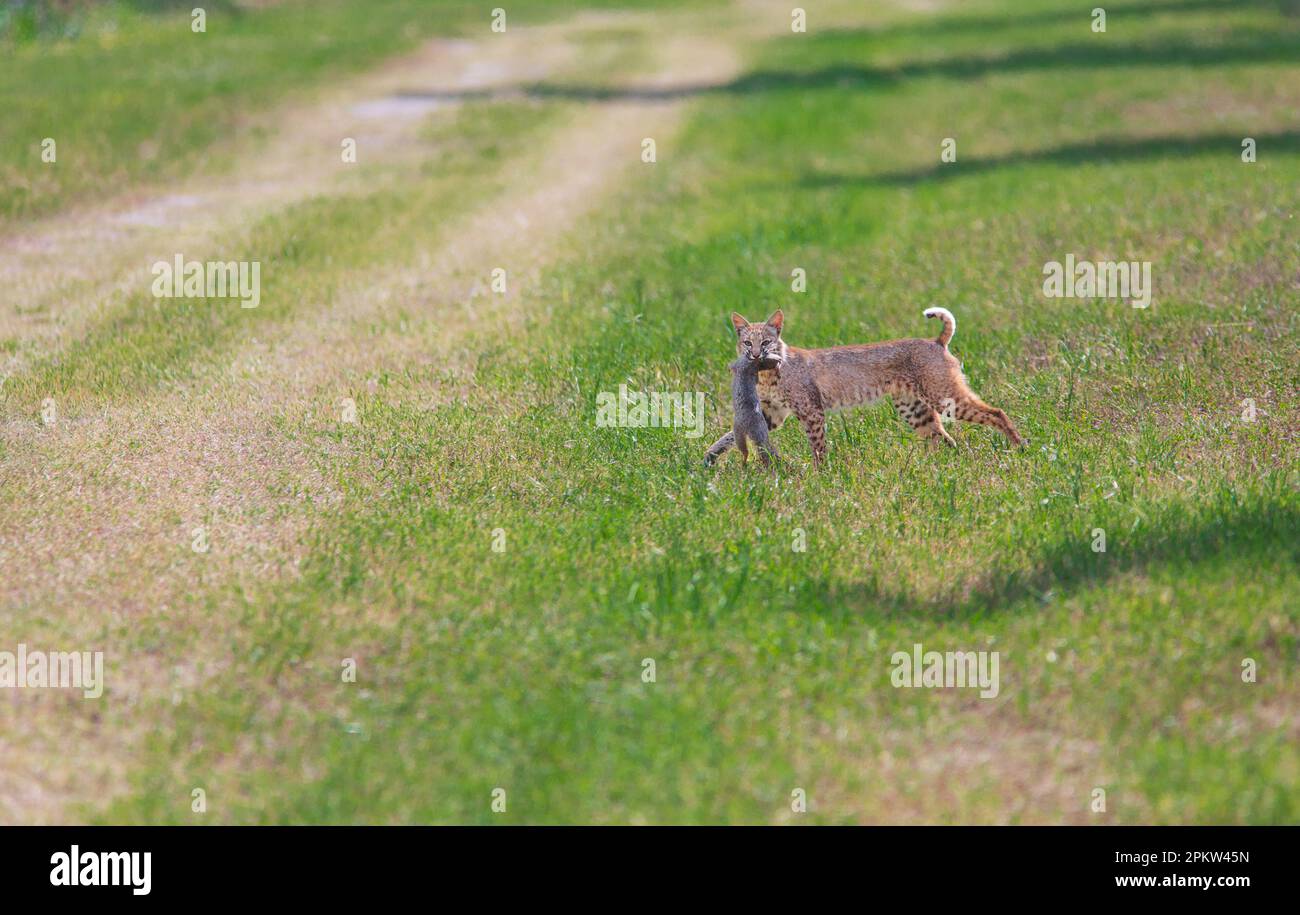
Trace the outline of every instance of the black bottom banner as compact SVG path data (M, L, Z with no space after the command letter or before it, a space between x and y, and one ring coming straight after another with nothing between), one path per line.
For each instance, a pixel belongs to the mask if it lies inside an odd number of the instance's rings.
M453 884L462 892L494 900L516 893L544 897L638 898L689 879L692 898L708 894L707 886L732 903L751 893L763 899L845 889L873 899L983 890L999 900L1105 896L1184 901L1194 895L1228 904L1262 888L1277 893L1292 882L1283 872L1298 834L1291 828L1169 827L1006 827L873 827L794 829L725 828L189 827L31 827L0 830L0 872L10 899L32 896L90 899L239 901L252 898L308 902L373 901L376 892L415 891Z

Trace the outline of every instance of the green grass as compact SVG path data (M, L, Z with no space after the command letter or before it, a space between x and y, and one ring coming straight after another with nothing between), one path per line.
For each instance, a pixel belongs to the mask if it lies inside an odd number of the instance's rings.
M218 676L187 695L132 766L133 792L92 816L107 822L815 822L1295 823L1300 817L1294 658L1300 648L1295 301L1300 245L1294 219L1300 164L1294 106L1300 21L1273 4L1108 5L1109 32L1096 37L1075 5L1042 5L1028 18L1010 1L941 20L885 19L866 27L781 37L754 48L748 74L695 100L691 120L529 296L530 319L483 328L448 365L400 366L356 382L360 423L346 427L314 413L283 430L314 448L345 499L318 517L295 585L235 592L218 585L195 594L195 614L234 614ZM953 346L977 392L1013 416L1031 444L1016 452L983 427L957 429L958 450L930 451L884 407L848 412L831 423L831 464L817 473L793 421L776 438L792 464L782 476L699 465L704 448L727 425L728 312L759 318L782 306L791 343L812 346L933 333L919 313L933 303L953 309L960 325ZM1153 261L1154 306L1043 298L1041 265L1067 255ZM596 394L625 382L636 389L708 392L708 435L595 427ZM998 650L1001 694L890 688L890 656L919 642L931 650ZM1259 162L1240 162L1240 136L1260 138ZM958 138L959 162L938 166L942 138ZM322 283L356 264L311 264ZM190 813L192 787L207 789L208 814ZM340 683L341 659L358 660L358 683ZM792 268L808 270L808 292L790 292ZM1264 410L1254 424L1240 420L1243 397ZM1242 659L1258 662L1258 683L1241 682ZM808 813L790 813L795 788L808 792ZM1094 788L1107 791L1106 813L1089 811ZM496 787L509 792L505 814L489 807ZM1106 552L1093 552L1094 528L1106 531ZM438 351L437 321L419 325Z
M1297 640L1294 451L1295 331L1285 280L1300 263L1289 216L1300 166L1292 144L1248 167L1230 143L1211 149L1199 118L1180 124L1191 149L1129 155L1123 116L1094 103L1125 87L1159 105L1210 86L1238 92L1294 72L1267 60L1150 67L1109 51L1103 70L1066 58L1027 75L946 63L881 83L825 76L850 61L932 54L924 26L772 42L733 93L702 100L694 127L628 198L637 230L598 256L557 267L539 307L565 300L527 329L527 352L509 335L480 342L474 402L414 408L444 380L432 372L393 373L363 405L359 429L302 428L352 452L347 510L322 527L302 586L251 600L232 647L234 689L189 706L132 801L112 808L108 819L192 819L170 779L176 753L221 786L220 821L737 822L782 820L794 787L810 792L809 820L1295 822L1296 746L1265 714L1293 703ZM781 477L697 467L702 445L670 431L594 429L594 394L630 377L639 387L712 391L720 428L726 311L788 309L787 335L802 346L923 332L918 311L933 301L954 308L961 324L956 346L977 389L1018 419L1034 444L1015 454L980 429L964 430L958 452L929 453L882 409L836 420L831 469ZM1127 251L1156 263L1157 306L1142 313L1108 302L1049 302L1038 293L1037 267L1069 250L1081 257ZM888 655L917 641L942 650L993 646L1002 653L1005 688L998 701L888 688ZM1025 29L981 27L978 48L1047 61L1052 29ZM899 182L885 176L931 168L941 136L970 137L951 179ZM220 765L245 733L278 735L237 772ZM1297 30L1253 7L1239 16L1275 42ZM1145 23L1144 41L1177 48L1189 25ZM1240 396L1270 402L1270 415L1252 427L1236 420ZM1275 268L1242 291L1232 265L1265 259ZM361 686L339 684L339 657L360 657ZM794 297L784 284L792 265L809 269L809 293ZM1243 131L1292 129L1280 107ZM509 790L508 813L495 816L487 804L494 786ZM1108 789L1109 814L1087 813L1092 788ZM1242 657L1260 661L1260 683L1240 683ZM785 452L805 457L796 429L780 434ZM1016 116L1016 130L988 137L988 124ZM1200 338L1206 322L1253 321ZM1019 158L981 166L984 146ZM656 659L657 683L641 682L642 658ZM1094 527L1108 531L1107 553L1090 550ZM494 528L506 530L506 552L489 550ZM807 532L807 552L790 549L795 527ZM791 86L783 68L812 76Z
M272 127L257 116L288 95L338 80L431 37L487 33L492 7L467 0L366 0L294 0L255 9L224 1L207 5L206 32L191 31L191 3L109 0L63 15L39 1L14 8L0 24L0 198L0 228L143 182L161 181L198 170L222 173L241 144L260 142ZM524 24L566 15L570 6L526 0L509 6L507 23ZM53 138L58 159L50 164L42 160L42 142Z
M157 298L143 284L119 298L87 332L59 352L43 357L11 380L6 403L17 412L29 412L50 395L73 407L127 397L160 385L185 384L251 332L282 325L302 310L324 310L355 284L340 278L373 271L411 259L456 215L497 190L507 165L518 162L529 141L563 117L561 103L502 102L438 115L421 138L426 145L417 172L390 179L391 187L362 193L319 195L258 220L230 253L231 259L261 263L261 302L255 310L233 307L229 298ZM512 137L509 151L499 148L502 134Z
M55 352L42 354L8 380L1 403L16 415L33 414L47 396L74 410L129 398L160 387L192 384L250 334L279 330L301 312L323 312L342 294L357 294L357 288L444 242L448 223L502 190L513 170L534 168L534 146L573 117L579 105L562 99L502 99L434 112L419 129L420 148L410 161L370 168L356 187L343 184L252 222L227 242L225 259L261 263L261 301L256 309L233 308L229 298L156 298L147 283L138 283L115 295L85 333ZM644 61L643 36L631 35L607 41L604 54L588 53L567 79L608 79Z

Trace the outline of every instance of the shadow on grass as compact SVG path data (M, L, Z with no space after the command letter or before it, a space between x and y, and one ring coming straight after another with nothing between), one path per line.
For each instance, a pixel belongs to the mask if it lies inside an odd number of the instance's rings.
M806 91L830 88L866 88L891 86L908 79L934 77L963 81L989 75L1017 72L1136 67L1253 65L1275 63L1300 63L1300 42L1286 32L1254 32L1249 39L1218 44L1196 45L1085 43L1041 47L994 55L944 58L877 67L853 64L840 64L809 70L758 70L724 82L697 82L651 87L542 83L477 89L413 90L396 93L397 99L439 102L495 101L519 98L597 103L605 102L662 103L706 95L744 96L772 92Z
M1121 161L1127 162L1213 154L1235 158L1240 155L1243 135L1237 132L1198 136L1166 136L1136 139L1120 138L1065 145L1049 149L1017 152L1005 156L982 159L965 159L958 163L932 165L921 169L878 174L816 173L805 176L800 182L801 186L814 189L855 185L899 187L934 181L944 181L1004 169L1037 164L1082 165L1091 163ZM1259 153L1300 153L1300 131L1254 135Z
M1158 566L1187 568L1214 560L1239 560L1243 577L1251 576L1250 558L1284 554L1292 564L1300 565L1300 504L1253 496L1244 504L1233 504L1233 495L1221 493L1218 503L1199 506L1166 506L1162 517L1152 517L1134 533L1124 533L1118 525L1099 524L1110 533L1107 553L1094 553L1087 532L1043 544L1026 569L997 568L983 580L959 582L938 598L927 599L875 582L819 587L820 601L827 609L838 606L854 610L883 609L892 614L930 617L975 617L1002 612L1030 600L1042 600L1049 591L1057 597L1102 584L1121 575Z
M1148 569L1190 569L1208 562L1228 560L1239 563L1243 580L1252 575L1252 560L1281 557L1300 567L1300 503L1284 494L1288 479L1278 478L1277 487L1245 493L1224 490L1204 504L1173 503L1155 507L1136 531L1129 530L1130 515L1100 518L1094 523L1108 533L1107 553L1093 552L1090 527L1049 539L1012 558L992 561L988 573L956 579L932 593L920 594L899 585L894 578L872 573L857 581L803 577L799 569L779 561L773 566L749 543L738 543L733 568L722 568L717 558L675 549L646 565L631 571L612 593L637 593L656 617L673 617L687 612L710 626L723 625L736 609L755 605L848 621L861 617L937 620L978 618L1025 610L1026 604L1056 600L1127 574ZM771 592L753 587L759 579L772 586Z
M1081 12L1078 8L1064 8L1036 11L1018 11L1014 17L990 16L948 16L919 19L873 28L832 28L818 33L818 39L857 38L872 40L888 38L931 38L943 35L992 33L1016 28L1087 24L1091 21L1091 6ZM1122 6L1106 6L1111 23L1129 23L1138 18L1169 14L1219 11L1239 12L1245 9L1272 10L1282 15L1300 15L1300 0L1175 0Z

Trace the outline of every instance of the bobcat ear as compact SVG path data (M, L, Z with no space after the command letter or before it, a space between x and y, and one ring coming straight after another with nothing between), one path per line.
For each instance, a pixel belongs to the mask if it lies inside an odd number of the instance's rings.
M749 322L743 316L736 312L731 313L731 322L738 335L742 329L748 326Z
M783 314L782 310L778 309L767 319L766 324L774 328L779 336L781 332L783 323Z

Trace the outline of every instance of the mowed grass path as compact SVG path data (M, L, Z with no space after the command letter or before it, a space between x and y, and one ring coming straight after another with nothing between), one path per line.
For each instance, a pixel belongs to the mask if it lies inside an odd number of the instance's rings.
M1297 818L1295 418L1296 126L1279 90L1300 78L1276 49L1296 36L1296 22L1253 4L1238 11L1112 12L1105 37L1064 6L1024 23L1008 5L971 23L909 20L779 39L755 52L751 74L699 99L695 127L628 192L615 218L586 232L602 249L555 268L532 318L483 333L471 371L394 370L362 404L358 427L304 426L296 433L350 454L344 510L319 525L301 585L248 599L221 690L195 700L109 819L193 821L182 785L211 784L219 821L660 822L1291 822ZM958 452L928 452L882 407L835 421L831 469L811 474L797 430L780 434L797 467L784 479L697 466L704 443L669 430L595 429L595 394L619 386L714 393L713 429L725 424L726 312L786 309L789 339L810 346L932 332L918 313L934 302L954 309L961 325L955 346L978 390L1014 415L1033 442L1018 454L979 429L963 429ZM1042 298L1040 265L1068 254L1152 260L1158 289L1152 309ZM919 642L929 648L1001 651L1002 695L891 689L889 655ZM959 163L935 175L940 139L959 137ZM1261 161L1241 163L1239 136L1260 137ZM808 292L788 292L792 267L809 271ZM340 659L357 659L358 684L340 683ZM1264 411L1253 425L1239 419L1247 396ZM808 814L790 812L794 789L808 792ZM1258 662L1259 682L1242 683L1242 659ZM491 811L493 789L507 790L506 812ZM1107 532L1107 552L1093 553L1094 528Z
M345 176L316 175L310 198L280 209L262 206L234 225L210 219L204 251L263 260L263 303L253 312L231 307L229 300L153 300L144 271L115 249L100 259L104 269L123 268L122 293L91 312L60 350L8 369L0 402L0 572L12 643L105 646L118 700L110 705L68 705L58 693L30 693L0 708L0 746L10 763L0 778L0 820L66 819L69 800L106 797L118 790L142 734L176 714L172 702L224 665L230 608L208 611L211 595L251 581L263 586L295 576L302 528L328 514L338 495L330 472L321 477L305 460L305 445L284 430L307 415L338 421L346 396L373 383L373 366L428 363L433 334L442 342L441 365L455 364L457 339L475 320L510 312L559 231L596 202L598 192L635 162L637 131L651 126L671 133L681 107L614 103L590 109L565 98L520 98L514 87L544 71L551 86L671 76L685 62L711 61L704 73L733 74L735 59L727 44L660 29L651 47L646 20L633 16L523 28L483 40L430 73L424 52L407 68L404 84L442 89L478 80L473 105L448 101L387 147L362 143L363 160ZM512 295L482 297L489 268L510 263ZM123 235L108 209L104 245L140 246L135 232ZM209 553L191 550L196 525L211 537ZM285 124L301 123L309 111L335 109L287 109ZM47 425L40 418L46 401L57 404L57 421ZM502 98L476 99L497 84L508 90ZM359 82L362 93L379 91L368 75ZM272 143L304 145L298 137L275 137ZM83 301L70 300L59 308L87 310ZM315 130L329 151L335 139Z
M468 4L440 0L425 17L413 16L411 5L400 0L381 0L365 5L325 0L306 18L301 3L281 4L256 14L221 1L206 9L205 32L192 31L191 7L161 4L148 16L130 2L101 3L50 25L51 34L25 40L21 24L10 25L0 66L0 102L7 113L0 131L0 226L121 190L124 183L164 179L197 168L218 168L232 161L233 139L248 141L267 136L269 125L257 117L284 94L324 81L340 79L448 26L469 21ZM55 140L56 168L42 159L42 141Z
M358 387L355 426L317 409L289 416L276 433L304 448L340 497L313 515L293 582L197 575L185 612L203 616L220 636L198 647L212 662L182 690L143 695L132 714L165 722L126 764L129 794L78 810L109 822L1295 822L1300 775L1298 704L1295 289L1300 263L1294 219L1300 164L1295 117L1297 22L1270 4L1115 5L1104 36L1072 5L988 3L960 17L840 12L802 34L754 44L747 74L694 94L692 121L606 210L568 237L574 252L524 293L523 309L458 326L451 358L394 363ZM1017 453L982 428L961 428L957 451L929 451L883 406L835 418L830 467L815 473L796 426L778 434L792 465L783 477L699 466L707 442L673 430L595 428L597 392L630 388L710 392L709 435L727 424L727 313L786 310L788 340L802 347L934 333L919 313L933 303L953 309L960 325L953 346L978 392L1013 415L1032 443ZM1043 298L1041 266L1065 257L1152 261L1154 306ZM1001 694L891 688L890 656L917 643L936 650L998 650ZM958 139L958 163L939 167L940 141ZM1240 162L1243 136L1258 138L1259 162ZM807 292L789 291L794 267L808 271ZM431 352L439 353L439 327L420 323ZM194 787L207 791L207 813L190 811ZM607 86L566 95L598 104ZM1258 682L1241 681L1244 658L1258 664ZM344 659L356 660L357 683L341 682ZM807 813L791 812L794 790L807 792Z
M164 181L199 170L224 173L247 147L275 134L275 102L332 86L430 37L481 34L490 22L492 8L469 0L289 0L255 9L225 0L205 5L204 32L193 31L193 4L160 0L106 0L61 13L47 8L44 33L37 31L31 10L17 10L0 19L0 159L0 230L13 231L21 220L122 191L125 186ZM535 0L512 3L506 24L526 25L562 16L573 8ZM57 168L42 158L46 138L54 140ZM655 0L633 0L620 6L655 5Z

